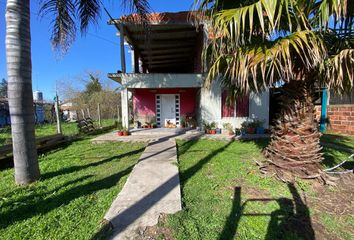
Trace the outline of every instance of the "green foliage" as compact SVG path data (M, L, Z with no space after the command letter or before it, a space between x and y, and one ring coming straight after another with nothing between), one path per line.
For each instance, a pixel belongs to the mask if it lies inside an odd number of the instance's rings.
M4 98L8 98L7 97L8 83L6 79L3 78L0 83L0 97Z
M205 0L196 2L200 9L204 10L206 15L211 15L211 26L209 30L212 37L203 54L205 64L211 63L206 84L208 84L218 76L220 76L224 85L230 89L234 95L255 91L261 91L267 87L271 87L280 79L286 82L306 78L321 85L325 85L343 92L352 88L354 80L354 40L352 27L354 22L354 8L348 1L340 0L303 1L299 0L277 0L233 1L233 5L224 0ZM327 24L332 17L332 24Z
M130 172L137 161L144 148L143 144L121 143L91 144L89 137L87 139L70 143L61 149L54 150L39 157L40 166L42 175L41 180L27 187L17 187L13 180L14 169L2 170L0 174L1 181L0 190L0 239L91 239L98 230L104 215L123 186Z
M224 123L223 126L223 128L229 131L229 133L233 133L234 131L233 132L233 128L231 124L232 123Z
M265 121L263 121L256 119L249 119L251 120L244 121L241 125L241 129L243 130L247 130L249 128L253 128L262 127L262 126L264 122Z
M88 97L89 97L95 93L102 91L102 86L99 80L99 78L94 76L93 74L89 74L90 80L86 85L85 88L84 94Z
M210 123L206 121L203 121L203 127L205 130L209 130L216 129L216 122L212 122Z

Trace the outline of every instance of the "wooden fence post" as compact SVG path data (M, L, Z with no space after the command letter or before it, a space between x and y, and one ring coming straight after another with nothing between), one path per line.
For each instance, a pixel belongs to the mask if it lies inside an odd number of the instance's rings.
M83 119L85 119L85 113L83 109L81 109L81 111Z
M98 109L97 107L98 115L98 122L100 128L101 126L101 116L100 107L100 103L98 103Z
M62 134L62 131L60 118L59 103L59 99L57 94L56 93L55 102L55 110L56 114L57 128L57 132L58 134Z

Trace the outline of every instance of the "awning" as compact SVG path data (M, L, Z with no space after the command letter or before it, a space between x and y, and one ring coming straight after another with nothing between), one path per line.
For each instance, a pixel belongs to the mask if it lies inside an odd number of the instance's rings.
M203 36L202 27L195 23L196 18L194 14L190 12L181 12L177 13L156 13L148 15L149 24L144 26L140 20L140 16L135 14L122 17L116 20L110 21L110 24L116 24L124 29L124 33L126 40L134 49L135 57L138 57L141 61L144 69L151 73L157 72L162 73L166 72L175 73L190 73L195 72L196 65L200 64L200 55L203 45Z

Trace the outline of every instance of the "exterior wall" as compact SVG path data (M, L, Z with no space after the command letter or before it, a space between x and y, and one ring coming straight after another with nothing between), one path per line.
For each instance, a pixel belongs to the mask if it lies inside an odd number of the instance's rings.
M151 117L155 117L156 111L155 95L159 94L180 94L180 111L181 116L191 113L195 113L196 111L198 89L192 88L185 89L183 88L178 88L176 89L133 89L133 108L135 120L142 122L142 123L151 121Z
M247 117L222 117L222 92L220 84L218 81L214 81L211 86L210 89L204 88L201 89L201 101L200 105L201 115L201 119L210 122L215 121L220 129L224 123L232 123L233 127L240 128L242 123L247 120ZM262 125L266 128L270 127L269 126L269 90L260 94L256 94L252 93L249 100L249 118L257 118L266 122Z
M330 132L348 135L353 135L354 137L354 104L347 104L345 105L331 105L327 106L327 115L328 121L327 128ZM321 106L317 106L315 107L316 111L316 118L319 123L320 119L321 111Z
M121 83L124 88L133 89L140 88L149 88L147 89L156 88L198 88L202 86L203 78L203 74L173 74L165 73L167 74L161 73L150 73L146 74L116 74L121 76ZM111 76L114 80L115 76Z
M269 127L269 90L266 91L260 94L252 93L250 94L249 105L249 117L252 118L256 118L260 120L264 121L264 127L267 128Z

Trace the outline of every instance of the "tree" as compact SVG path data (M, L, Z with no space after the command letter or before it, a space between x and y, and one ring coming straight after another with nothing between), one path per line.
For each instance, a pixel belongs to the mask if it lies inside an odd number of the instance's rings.
M38 179L40 175L35 143L34 116L32 86L31 45L30 22L30 0L7 0L6 11L6 55L8 79L8 95L10 112L13 143L13 151L15 170L15 180L17 184L26 185ZM54 47L60 50L67 51L71 43L75 40L76 32L76 25L75 20L77 16L80 22L80 32L85 33L90 23L96 23L97 19L100 15L100 0L43 0L40 11L42 15L47 15L54 16L52 29L53 31L51 39ZM146 0L132 0L128 1L131 5L133 10L145 15L148 10L148 4Z
M95 93L102 91L102 86L100 82L98 77L95 77L93 74L89 74L90 80L86 85L85 88L86 88L84 93L89 97L90 96Z
M1 82L0 83L0 97L7 98L8 83L7 80L3 78Z
M340 92L352 89L354 78L354 38L353 34L354 14L354 5L344 0L273 0L223 1L205 0L197 3L199 8L211 17L210 42L204 51L204 59L206 63L212 63L208 75L207 82L208 84L219 75L223 85L232 90L232 95L246 94L251 91L260 92L266 88L274 86L278 82L283 82L282 110L272 130L271 142L264 152L267 160L266 169L275 172L279 178L290 181L293 177L327 179L321 168L320 163L323 159L319 142L318 124L315 119L313 101L315 88L324 86L335 89Z

